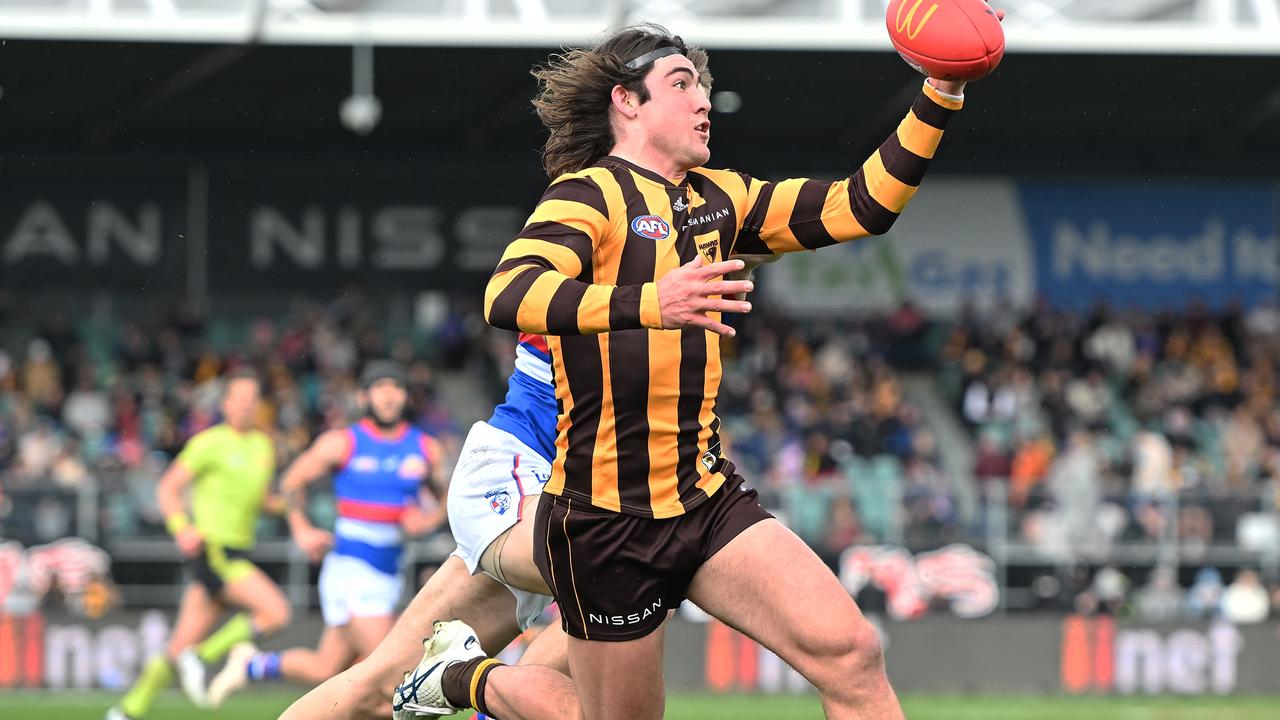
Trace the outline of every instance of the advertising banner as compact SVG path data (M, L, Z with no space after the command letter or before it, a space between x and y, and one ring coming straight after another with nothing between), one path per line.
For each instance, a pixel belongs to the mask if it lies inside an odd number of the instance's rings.
M1277 289L1277 227L1274 189L1266 185L1055 183L1025 183L1019 188L1032 239L1039 293L1054 306L1081 310L1103 301L1116 308L1162 309L1184 307L1196 301L1216 309L1237 301L1246 306L1275 300Z
M994 179L957 180L946 178L927 181L889 233L811 252L793 253L760 270L770 303L794 314L835 314L890 311L908 300L934 314L952 315L969 303L977 307L1028 307L1035 298L1035 277L1028 235L1015 186L1011 181Z
M0 288L94 287L179 289L185 283L186 229L185 180L156 177L122 179L105 176L56 177L0 175Z

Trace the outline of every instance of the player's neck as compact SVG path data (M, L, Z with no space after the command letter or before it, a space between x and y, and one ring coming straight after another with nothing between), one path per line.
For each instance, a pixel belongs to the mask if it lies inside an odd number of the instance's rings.
M244 434L250 432L253 428L252 423L241 426L227 421L224 424L238 434Z
M624 159L633 164L657 174L665 178L673 185L679 185L685 178L688 169L681 166L668 156L650 144L639 140L635 141L624 140L614 146L609 155Z
M385 427L371 418L365 417L360 421L367 431L376 437L385 440L396 440L403 436L407 426L405 420L399 420L393 425Z

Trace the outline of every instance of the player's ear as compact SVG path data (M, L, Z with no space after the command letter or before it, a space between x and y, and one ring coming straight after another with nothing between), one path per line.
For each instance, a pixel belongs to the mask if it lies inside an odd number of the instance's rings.
M625 118L634 118L638 111L639 99L636 93L627 89L620 84L616 84L612 89L611 94L611 103L614 109Z

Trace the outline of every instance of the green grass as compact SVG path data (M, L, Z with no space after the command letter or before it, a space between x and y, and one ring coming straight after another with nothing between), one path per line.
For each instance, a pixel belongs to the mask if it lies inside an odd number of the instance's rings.
M939 696L904 697L904 707L909 720L1258 720L1277 717L1278 697L1211 698L1207 699L1169 698L1140 699L1108 698ZM668 699L668 720L819 720L823 717L815 696L675 695ZM61 692L57 693L12 692L0 690L0 716L7 720L82 720L99 718L116 696L102 693ZM147 720L271 720L290 704L296 692L250 692L234 698L218 713L196 711L176 693L164 694Z

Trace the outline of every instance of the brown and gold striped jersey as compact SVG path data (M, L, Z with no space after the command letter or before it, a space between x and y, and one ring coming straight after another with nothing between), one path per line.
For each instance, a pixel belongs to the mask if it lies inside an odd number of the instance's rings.
M949 118L961 103L942 97L927 82L903 122L853 176L835 183L801 178L769 183L732 170L694 169L678 184L618 157L607 156L588 169L558 177L549 187L518 238L509 245L487 287L485 305L488 321L496 327L548 335L558 404L557 454L546 492L582 500L604 509L643 517L664 518L679 515L702 503L726 481L721 469L716 401L721 375L719 335L699 328L662 329L655 281L700 254L710 263L738 254L770 254L813 249L887 231L917 189Z

